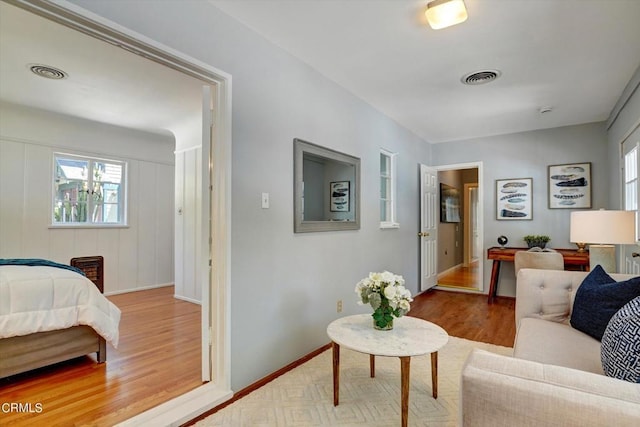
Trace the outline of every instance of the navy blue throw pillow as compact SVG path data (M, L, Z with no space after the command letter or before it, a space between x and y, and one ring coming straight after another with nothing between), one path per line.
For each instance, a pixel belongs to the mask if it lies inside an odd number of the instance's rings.
M583 281L579 288L577 289L570 321L572 327L585 333L600 341L610 320L617 311L630 301L640 295L640 277L635 277L626 281L616 282L598 264Z

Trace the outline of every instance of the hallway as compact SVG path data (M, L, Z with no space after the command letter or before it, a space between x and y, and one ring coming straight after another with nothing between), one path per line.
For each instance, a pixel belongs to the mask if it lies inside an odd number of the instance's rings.
M478 290L478 287L482 289L481 277L479 275L479 260L475 260L467 266L460 265L438 275L438 286L444 288L449 288L447 287L469 290Z

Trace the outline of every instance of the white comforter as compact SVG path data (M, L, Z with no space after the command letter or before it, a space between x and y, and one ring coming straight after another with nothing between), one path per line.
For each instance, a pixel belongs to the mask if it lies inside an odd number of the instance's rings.
M105 298L89 279L73 271L47 266L21 266L7 265L0 267L0 338L27 335L31 333L63 329L79 325L87 325L91 327L115 347L117 347L119 336L119 324L121 313L118 307Z

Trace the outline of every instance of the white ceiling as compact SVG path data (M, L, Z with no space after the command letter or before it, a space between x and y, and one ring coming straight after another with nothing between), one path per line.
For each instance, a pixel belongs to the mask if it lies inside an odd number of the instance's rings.
M470 18L460 25L437 31L428 28L423 13L428 0L209 0L216 6L319 71L428 141L439 142L606 120L624 88L640 64L640 0L465 0ZM498 69L503 73L501 78L483 86L465 86L459 81L464 74L483 69ZM553 112L542 115L537 111L544 106L552 106Z
M201 117L203 83L196 79L84 34L0 1L0 100L43 109L100 122L167 135L192 124ZM29 64L43 64L58 68L68 73L68 78L61 80L52 80L36 76L29 71Z
M640 0L466 0L470 18L464 23L438 32L428 28L422 14L428 0L209 0L209 1L430 142L439 142L606 120L624 88L640 64ZM200 114L200 82L187 76L4 3L0 2L0 99L108 123L162 133L172 129ZM498 69L503 73L500 79L482 86L464 86L459 79L466 73L484 69ZM30 63L42 63L64 69L70 77L59 82L36 77L27 70ZM553 112L539 115L539 107L553 106Z

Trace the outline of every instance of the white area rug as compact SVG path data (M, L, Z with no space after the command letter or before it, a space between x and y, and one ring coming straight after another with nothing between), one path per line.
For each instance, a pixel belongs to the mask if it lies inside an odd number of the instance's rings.
M328 350L214 414L195 424L200 427L207 426L243 427L266 426L389 426L398 427L401 421L400 382L400 362L398 358L376 357L376 378L369 378L369 356L342 347L340 361L340 405L333 407L332 364L332 351ZM440 350L438 360L438 399L432 399L430 360L429 355L411 358L411 382L409 400L409 426L456 426L458 418L459 386L460 373L465 360L472 349L477 348L505 355L512 355L512 349L458 338L450 337L446 346Z

